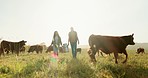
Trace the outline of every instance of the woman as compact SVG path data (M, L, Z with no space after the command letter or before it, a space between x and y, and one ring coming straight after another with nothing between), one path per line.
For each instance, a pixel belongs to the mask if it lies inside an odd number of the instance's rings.
M53 44L53 48L54 54L58 56L58 54L59 46L62 45L61 38L58 33L59 32L55 31L53 37L51 45Z

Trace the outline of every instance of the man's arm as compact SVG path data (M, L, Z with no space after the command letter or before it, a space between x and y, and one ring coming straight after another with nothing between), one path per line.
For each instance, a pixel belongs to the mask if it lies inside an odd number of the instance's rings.
M79 45L79 39L77 33L76 34L78 43Z

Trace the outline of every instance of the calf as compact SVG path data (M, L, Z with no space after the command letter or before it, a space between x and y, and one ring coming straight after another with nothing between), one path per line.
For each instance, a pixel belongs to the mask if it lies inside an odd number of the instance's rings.
M50 45L47 49L46 52L47 53L53 51L53 46ZM63 47L59 47L59 52L63 52L61 53L65 52L63 51Z
M136 53L138 53L136 54L143 53L141 54L145 53L144 50L144 48L138 48Z
M47 49L46 52L47 53L53 51L53 46L50 45Z
M43 46L37 45L33 45L32 47L31 45L28 51L28 53L36 51L37 55L40 51L41 54L43 50Z

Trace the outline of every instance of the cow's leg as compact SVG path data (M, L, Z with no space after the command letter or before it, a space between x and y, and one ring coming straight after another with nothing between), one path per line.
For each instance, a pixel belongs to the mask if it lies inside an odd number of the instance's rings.
M104 55L102 54L104 53L100 52L102 56Z
M121 63L126 63L128 56L127 51L126 53L126 49L123 53L126 55L126 59Z
M0 58L3 51L2 50L2 48L0 52Z
M6 54L8 55L9 54L9 50L5 49Z
M16 51L17 56L19 56L19 51L20 50Z
M36 51L37 54L40 52Z
M93 62L96 62L96 60L95 56L98 50L94 49L95 50L92 50Z
M6 51L7 56L9 53L9 51Z
M117 65L118 63L117 59L118 57L118 53L116 52L114 52L115 62Z
M20 50L18 48L16 51L17 56L19 56L19 54ZM12 50L12 52L13 52L13 51Z
M0 49L3 50L0 52L4 55L2 56L6 56L4 54L4 49ZM0 53L0 55L1 55L1 54Z
M110 54L109 52L109 56L112 56Z
M11 50L12 54L14 53L13 50Z
M97 51L97 55L99 56L99 51Z

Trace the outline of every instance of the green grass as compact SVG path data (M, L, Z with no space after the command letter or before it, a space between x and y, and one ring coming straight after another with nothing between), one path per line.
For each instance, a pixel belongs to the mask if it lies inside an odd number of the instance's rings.
M72 59L72 57L71 52L67 53L59 53L59 61L55 61L51 59L50 53L44 53L40 54L32 53L31 54L25 53L19 55L21 56L16 57L16 56L11 54L4 57L2 56L0 59L0 78L148 78L148 62L147 57L148 59L148 54L146 51L146 54L136 54L134 50L127 50L129 56L128 60L126 64L122 64L121 62L125 59L125 56L123 54L119 54L119 60L118 58L119 64L115 64L113 54L110 56L107 55L103 57L104 56L97 56L97 62L95 65L90 63L90 59L87 53L86 49L83 49L81 55L79 52L77 55L77 59Z

